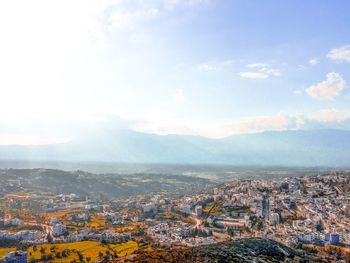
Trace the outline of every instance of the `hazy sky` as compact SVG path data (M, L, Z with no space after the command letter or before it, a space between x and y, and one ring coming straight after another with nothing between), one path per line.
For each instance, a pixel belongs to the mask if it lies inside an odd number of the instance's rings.
M231 134L269 130L328 128L350 128L350 2L346 0L270 1L220 0L12 0L0 2L0 144L32 144L58 142L68 140L75 134L82 132L84 125L115 125L140 131L164 134L171 133L201 135L211 137L223 137Z

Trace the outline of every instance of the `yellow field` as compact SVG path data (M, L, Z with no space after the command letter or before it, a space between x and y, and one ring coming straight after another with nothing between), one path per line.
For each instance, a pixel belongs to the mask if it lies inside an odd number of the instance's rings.
M120 233L133 231L137 229L140 226L136 225L130 225L128 226L118 227L114 227L114 230Z
M204 213L209 213L210 211L210 214L214 216L218 216L223 213L223 206L222 202L218 201L218 202L209 203L203 210Z
M118 256L124 256L129 255L133 253L137 250L138 250L138 245L136 242L132 241L129 241L125 243L115 244L110 245L109 248L118 253Z
M317 250L321 255L326 256L330 254L334 254L333 255L338 251L342 253L342 254L346 254L350 253L350 248L349 248L345 246L337 245L333 245L319 246L310 244L306 244L303 246L307 247L312 248Z
M61 219L71 214L77 213L81 211L77 209L74 210L63 210L51 213L45 213L41 215L45 216L48 219L54 218L59 219Z
M164 220L165 219L180 220L181 220L181 215L178 214L173 212L166 212L168 211L164 212L163 213Z
M83 257L83 262L93 262L99 258L99 254L101 251L104 257L108 253L115 255L122 256L129 255L135 252L138 248L138 244L133 241L129 241L125 243L117 244L110 244L104 245L99 242L95 241L84 241L80 242L69 243L59 244L48 244L38 245L35 252L31 246L28 250L29 261L34 259L38 262L44 262L43 255L48 256L50 253L53 259L47 261L54 262L58 262L67 263L76 260L77 262L81 262L78 255L79 251ZM67 251L67 256L62 257L62 252ZM46 249L44 254L41 253L42 248ZM57 253L61 255L57 257Z
M14 251L16 251L16 248L0 248L0 258L4 257L7 253Z
M103 218L101 214L95 214L91 216L91 222L87 224L88 226L96 228L96 229L101 228L105 229L106 225L106 221Z
M211 203L207 205L203 210L204 213L207 213L213 208L214 204L215 203Z

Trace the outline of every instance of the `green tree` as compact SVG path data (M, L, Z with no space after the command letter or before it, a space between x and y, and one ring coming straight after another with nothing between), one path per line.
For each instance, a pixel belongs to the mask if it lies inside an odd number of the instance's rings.
M52 243L53 239L50 233L47 234L47 239L48 243Z

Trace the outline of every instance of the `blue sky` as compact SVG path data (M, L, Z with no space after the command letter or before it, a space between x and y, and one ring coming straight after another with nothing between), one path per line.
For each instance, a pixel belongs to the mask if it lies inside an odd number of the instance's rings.
M0 57L0 86L2 97L0 108L0 144L39 144L65 141L79 133L86 122L98 125L102 122L144 132L200 135L214 138L228 136L232 134L270 130L332 128L349 129L350 117L350 11L350 1L261 1L165 0L64 0L60 1L42 0L15 0L0 2Z

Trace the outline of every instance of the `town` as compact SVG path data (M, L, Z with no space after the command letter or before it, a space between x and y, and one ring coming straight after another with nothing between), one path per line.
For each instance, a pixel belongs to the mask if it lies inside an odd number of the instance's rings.
M194 193L174 195L162 190L157 193L136 195L125 197L109 199L94 198L73 193L69 194L56 194L49 192L35 192L17 191L16 183L0 183L1 202L0 209L0 254L2 262L104 262L117 258L129 257L141 250L152 250L159 246L183 246L192 247L203 246L239 238L260 237L276 240L289 246L312 250L316 254L327 259L350 260L350 172L331 172L315 175L266 179L235 179Z

